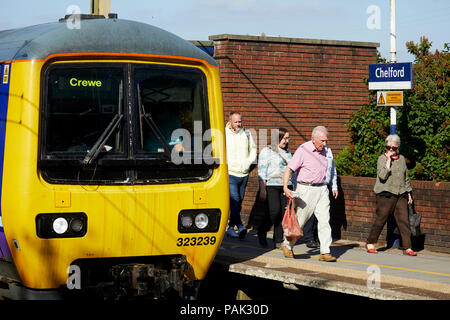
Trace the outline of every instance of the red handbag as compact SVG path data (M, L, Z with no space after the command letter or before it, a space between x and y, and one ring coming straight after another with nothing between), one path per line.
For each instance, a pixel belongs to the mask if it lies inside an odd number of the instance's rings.
M299 225L295 212L293 201L292 199L289 199L282 222L282 226L285 238L290 242L294 242L295 241L303 235L301 228Z

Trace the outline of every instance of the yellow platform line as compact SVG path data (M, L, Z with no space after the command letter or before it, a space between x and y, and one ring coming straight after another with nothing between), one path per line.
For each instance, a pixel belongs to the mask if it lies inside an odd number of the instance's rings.
M357 264L366 265L377 265L375 266L386 268L399 270L413 272L429 274L450 277L450 274L435 272L423 270L406 268L402 267L398 267L386 265L358 261L343 259L337 259L337 261L339 261ZM257 249L261 251L267 251L265 252L271 251L283 253L281 250L275 249L271 250L244 244L236 244L237 246L250 248ZM223 242L231 245L233 245L236 243L225 241ZM318 259L320 258L312 256L310 256Z
M450 274L435 272L423 270L406 268L402 267L398 267L373 263L370 263L357 261L342 259L337 259L337 261L347 262L352 263L366 265L376 265L376 266L385 268L394 269L405 271L421 273L450 277Z

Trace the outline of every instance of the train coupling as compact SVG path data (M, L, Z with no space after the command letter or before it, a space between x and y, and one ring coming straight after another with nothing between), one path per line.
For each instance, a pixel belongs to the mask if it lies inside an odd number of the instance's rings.
M190 266L186 260L186 256L179 256L171 258L170 267L165 269L159 268L153 264L134 263L126 264L121 264L112 266L111 271L114 281L114 285L115 291L119 298L132 296L137 297L149 297L153 296L154 299L163 299L186 298L184 294L184 287L188 288L192 285L191 281L185 279L185 272Z

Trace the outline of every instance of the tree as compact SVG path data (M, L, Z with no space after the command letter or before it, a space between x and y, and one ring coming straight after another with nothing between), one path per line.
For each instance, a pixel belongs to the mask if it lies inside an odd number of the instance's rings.
M450 45L445 43L443 51L430 52L431 42L422 36L419 43L407 42L408 51L415 56L413 68L413 90L404 90L404 106L398 108L397 119L397 132L402 140L399 152L406 157L411 179L423 180L446 181L450 180L450 91ZM369 91L369 102L363 105L346 124L351 141L349 145L337 155L335 163L339 174L346 175L375 177L377 158L384 150L385 145L384 140L390 131L389 108L376 106L376 91ZM378 64L386 61L378 55Z

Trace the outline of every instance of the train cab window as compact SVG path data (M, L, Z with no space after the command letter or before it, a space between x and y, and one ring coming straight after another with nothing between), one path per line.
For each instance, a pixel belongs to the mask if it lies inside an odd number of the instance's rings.
M203 79L201 73L195 70L177 70L176 68L166 69L151 67L136 68L135 77L137 96L137 103L139 114L139 135L138 152L142 154L171 152L173 148L187 152L193 152L195 142L199 142L198 150L203 150L203 143L201 134L205 129L205 105ZM200 139L195 140L194 134L198 134ZM198 129L193 131L195 125Z
M46 116L46 136L45 150L47 155L56 154L60 155L83 154L90 150L105 132L115 117L123 115L123 69L105 68L56 68L51 70L48 79L48 90ZM108 154L117 154L124 153L123 125L118 123L104 145L104 147Z
M106 183L119 180L126 180L126 171L122 168L107 168L100 166L82 166L83 161L89 162L95 158L110 159L126 157L127 146L125 138L124 85L124 68L121 66L61 64L57 64L48 68L45 73L44 98L44 105L42 109L41 149L40 164L44 178L54 183L96 183L101 182Z
M184 163L192 164L195 158L201 158L206 145L203 136L204 132L210 128L207 114L206 81L203 73L196 69L190 68L154 66L136 66L135 71L136 103L138 110L138 126L137 157L141 159L152 158L164 155L173 162L175 156L179 157L181 152L188 159ZM211 174L210 168L205 166L168 165L164 168L159 165L158 170L150 170L144 167L136 168L137 179L143 181L154 179L204 179Z

